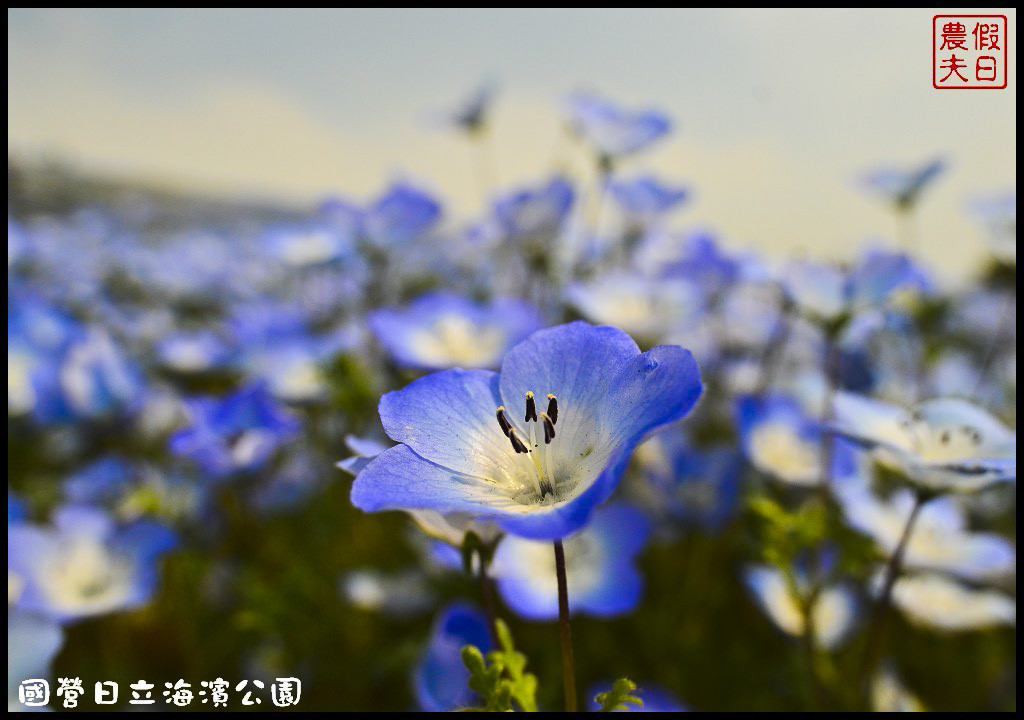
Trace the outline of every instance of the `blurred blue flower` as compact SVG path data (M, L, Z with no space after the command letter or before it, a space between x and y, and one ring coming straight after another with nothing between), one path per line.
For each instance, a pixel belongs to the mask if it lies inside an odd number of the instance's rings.
M697 285L684 277L650 277L637 272L613 271L584 282L576 282L566 288L567 300L589 321L620 327L645 345L681 342L685 337L692 350L696 338L695 327L700 323L705 305L704 296Z
M444 610L435 622L425 654L414 670L413 683L417 701L422 709L429 712L443 712L471 706L479 699L468 688L469 674L461 659L461 649L467 645L474 645L485 654L492 649L486 621L481 613L465 605L453 605Z
M690 195L686 189L669 187L652 176L640 176L627 181L612 181L609 186L612 196L627 215L643 221L648 221L667 212L680 205Z
M922 573L903 576L896 580L892 592L893 603L916 625L947 631L970 631L1006 625L1015 626L1016 616L1016 600L998 591L972 588L958 581L936 573Z
M822 446L825 436L821 422L809 416L792 397L781 394L761 397L749 396L739 397L736 402L737 425L743 450L747 458L756 469L786 483L804 486L814 486L826 481L822 466ZM852 448L840 440L834 440L830 454L831 464L828 478L832 480L846 476L855 470Z
M60 371L61 360L70 344L82 335L82 328L69 317L35 297L15 295L9 298L8 325L8 408L10 417L30 414L43 424L65 419L69 413L61 390Z
M114 457L104 457L78 470L65 481L64 490L66 498L75 504L94 505L105 505L115 500L133 481L133 471L130 465L122 459Z
M629 613L640 603L643 593L643 577L635 566L636 557L647 544L651 528L649 520L643 512L625 505L612 505L598 509L587 527L564 540L564 547L570 612L606 617ZM506 604L521 616L529 619L548 620L558 618L558 593L554 554L551 543L508 536L498 545L492 568L492 575Z
M574 192L572 187L566 180L556 177L543 186L520 189L498 198L494 204L493 213L498 225L505 235L514 238L547 238L558 234L574 201Z
M191 426L175 434L170 440L171 452L190 458L199 464L205 473L214 477L220 477L260 467L286 442L293 438L299 430L299 422L273 399L265 386L257 384L244 388L225 398L205 398L190 402Z
M462 513L494 521L509 532L537 539L559 539L583 527L596 507L611 496L636 445L657 429L684 418L703 393L699 370L690 353L677 346L660 346L642 354L633 340L619 329L577 322L536 332L506 354L500 375L489 371L447 370L424 377L400 391L382 396L379 410L386 433L400 445L384 451L358 475L352 489L352 502L362 510L430 509L445 513ZM520 423L518 412L525 406L525 419Z
M9 524L11 521L24 520L27 516L27 511L24 502L19 498L13 494L9 490L8 495L8 516Z
M170 530L150 521L140 521L124 527L116 526L112 517L102 510L86 506L65 506L56 513L52 529L22 522L8 523L9 586L13 577L18 590L13 606L20 610L44 615L62 623L82 618L141 606L147 603L154 592L159 574L157 564L160 557L175 547L178 541Z
M60 383L66 405L75 416L82 418L94 418L132 411L141 400L144 387L139 369L127 359L105 330L98 328L90 328L83 338L70 346L62 360L59 371Z
M200 373L223 368L232 358L232 353L225 343L214 333L207 331L193 333L176 333L165 337L159 341L156 350L160 364L172 371L182 373Z
M767 566L753 566L746 569L744 576L747 585L760 606L774 623L784 632L793 636L802 636L805 630L805 621L798 602L781 569ZM815 640L825 651L837 647L847 635L857 617L857 605L852 590L842 585L824 587L819 591L811 615ZM806 592L806 580L798 577L799 592Z
M412 368L438 370L456 367L473 368L496 367L508 349L542 326L542 318L532 306L517 300L499 300L485 306L448 292L436 292L421 297L403 310L381 309L370 314L368 321L378 340L401 365Z
M49 679L51 675L51 664L64 643L64 632L60 625L48 618L16 611L9 612L8 619L8 712L19 712L28 709L21 701L19 695L19 686L25 680L38 678Z
M828 321L866 307L882 305L898 289L927 290L931 282L926 274L906 255L881 251L868 251L857 266L847 272L830 265L801 261L790 263L783 272L783 284L787 293L800 309L815 318Z
M646 473L652 510L714 532L727 522L738 506L741 476L743 465L741 455L733 449L719 448L705 451L694 448L677 428L668 428L638 447L634 456Z
M323 265L337 261L355 252L354 227L348 233L341 227L318 223L311 223L305 226L287 226L275 228L268 233L266 240L270 255L289 267L296 268L305 268Z
M867 174L864 178L865 187L881 194L901 210L908 210L916 204L921 194L945 169L945 162L940 157L921 166L910 169L885 168Z
M361 230L363 235L373 246L383 249L401 247L430 231L438 222L442 215L442 206L433 196L407 183L399 182L394 184L381 196L372 203L361 215Z
M1016 480L1016 434L984 409L959 398L942 398L925 401L909 409L851 393L841 392L835 395L833 402L834 427L837 432L871 451L876 460L901 472L912 482L928 490L971 492L994 482Z
M943 497L931 501L921 508L903 552L903 566L910 569L949 572L970 580L979 580L1009 575L1015 571L1015 546L997 534L968 532L965 514L956 497ZM873 538L887 557L895 552L915 502L910 490L897 491L888 501L879 500L864 483L851 482L840 486L838 494L846 517L853 527Z
M654 110L630 111L592 94L577 93L566 100L565 105L572 129L592 146L599 157L607 161L645 149L668 134L671 128L671 121L665 114Z

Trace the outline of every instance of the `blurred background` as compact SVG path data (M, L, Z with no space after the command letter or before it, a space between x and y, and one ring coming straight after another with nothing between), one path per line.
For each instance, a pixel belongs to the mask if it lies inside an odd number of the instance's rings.
M352 478L390 444L377 415L380 396L451 366L499 369L503 355L533 331L579 319L622 328L644 349L674 343L691 349L701 367L705 393L692 415L639 447L616 495L567 546L578 680L584 705L619 677L636 679L651 710L1015 709L1016 11L1008 9L1008 88L954 93L932 88L932 10L202 10L8 9L9 265L9 710L29 709L32 677L50 679L50 708L95 707L94 683L119 682L119 711L149 691L159 708L206 709L222 689L236 711L249 691L269 710L301 681L300 710L448 710L474 703L458 653L464 643L489 643L480 578L463 567L464 527L399 512L363 513L351 504ZM506 536L492 558L493 602L538 679L537 704L556 709L562 701L549 549ZM835 430L845 393L905 422L896 441L865 421ZM957 398L936 421L919 403L934 397ZM911 447L897 462L876 450L889 441ZM488 542L494 526L472 526Z
M880 166L913 167L941 155L952 170L929 194L920 232L929 238L921 256L952 278L961 278L984 259L983 240L965 210L973 196L997 192L1015 185L1016 83L999 92L939 92L931 87L931 10L606 10L9 10L8 39L9 155L26 161L57 160L84 171L215 193L222 197L260 197L302 208L335 191L367 198L397 176L428 181L459 214L479 210L481 201L470 154L458 137L438 131L438 117L484 80L498 85L492 134L494 181L511 186L564 163L564 120L555 103L573 90L593 90L635 107L655 106L672 116L678 129L657 153L640 162L674 180L700 180L685 217L689 223L712 225L735 246L845 258L864 237L892 237L892 218L857 187L857 177ZM1016 44L1010 39L1009 78L1015 77Z

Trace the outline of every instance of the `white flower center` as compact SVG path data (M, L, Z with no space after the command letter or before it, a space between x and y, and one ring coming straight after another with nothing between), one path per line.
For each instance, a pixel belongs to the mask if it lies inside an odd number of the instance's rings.
M77 539L71 543L62 545L56 553L48 558L40 574L41 585L55 607L78 614L96 613L115 608L123 601L130 591L132 568L128 558L113 553L100 542L90 539Z
M925 463L936 464L959 461L976 455L983 442L983 437L980 431L968 425L955 426L947 425L932 425L916 414L912 418L903 421L902 426L909 437L914 450Z
M504 349L506 340L504 332L499 327L478 325L459 315L450 314L440 317L431 327L417 331L413 336L411 341L417 352L423 359L439 366L451 365L469 367L485 367L491 365Z
M768 422L759 425L752 433L750 443L750 458L755 467L789 482L804 485L816 484L822 476L820 468L820 449L816 444L803 440L789 424L778 422Z

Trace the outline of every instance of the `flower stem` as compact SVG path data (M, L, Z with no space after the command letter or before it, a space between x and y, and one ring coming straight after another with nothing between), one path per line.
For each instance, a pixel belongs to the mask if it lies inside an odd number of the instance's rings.
M897 544L884 570L884 582L874 609L865 646L860 675L863 687L868 688L871 673L878 661L893 588L901 570L903 557L914 525L921 509L931 497L928 493L916 492L914 503Z
M560 637L562 658L563 684L565 700L565 712L577 712L577 697L569 612L565 556L561 540L555 540L554 545L558 594Z
M495 610L490 580L487 571L487 566L482 557L478 556L480 561L478 574L481 593L491 641L493 649L500 649L500 643L497 631Z
M915 224L915 220L913 216L913 210L909 208L905 209L896 208L896 228L899 241L907 254L912 255L916 254L917 250L917 240Z

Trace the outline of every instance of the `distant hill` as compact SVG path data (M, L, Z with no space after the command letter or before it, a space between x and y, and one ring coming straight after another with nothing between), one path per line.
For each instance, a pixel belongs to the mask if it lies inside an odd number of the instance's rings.
M170 227L199 224L211 228L270 223L298 219L310 211L269 201L231 199L159 187L156 183L136 182L85 173L59 162L25 162L8 157L8 211L10 216L23 222L41 215L61 216L89 208L101 209L132 225Z

